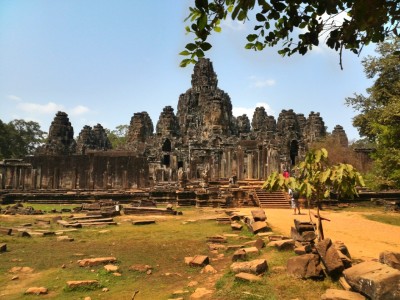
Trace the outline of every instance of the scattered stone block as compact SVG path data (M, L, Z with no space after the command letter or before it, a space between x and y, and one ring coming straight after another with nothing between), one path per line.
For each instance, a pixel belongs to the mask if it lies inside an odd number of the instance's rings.
M344 290L331 289L327 289L325 293L321 295L321 300L365 300L365 297L358 293L353 292Z
M258 276L253 274L242 272L239 273L235 275L235 279L240 280L246 281L249 282L257 282L261 281L261 277Z
M11 235L12 233L12 228L6 228L0 227L0 234L7 235Z
M221 244L208 244L209 251L210 250L226 250L226 246Z
M192 260L193 260L193 257L185 257L184 260L185 264L189 265Z
M154 224L157 222L154 220L135 220L137 221L132 221L132 225L143 225Z
M14 267L9 270L10 273L31 273L35 270L33 268L27 267Z
M268 237L272 235L274 235L274 233L272 232L261 232L257 233L257 236L262 237L260 238Z
M353 266L343 271L344 276L346 280L353 289L354 290L363 294L372 299L393 300L400 299L400 289L399 285L400 281L400 271L379 262L371 261L366 261Z
M303 242L311 242L315 240L316 238L317 237L315 232L313 231L304 231L301 233L300 233L293 227L291 227L291 238L296 241Z
M263 232L271 230L270 229L265 221L257 221L251 224L250 225L250 230L251 230L253 234L258 234L256 233Z
M266 260L264 259L257 259L255 260L243 262L234 262L230 267L231 271L236 274L242 272L254 274L258 275L263 273L267 271L268 269L268 265Z
M236 222L232 222L234 223L231 223L231 229L234 230L238 231L242 230L243 226L242 224Z
M232 257L232 261L244 260L247 259L247 255L245 250L243 249L239 249L235 251Z
M243 249L246 253L248 255L252 255L259 254L259 249L256 247L249 247L247 248L243 248Z
M115 272L119 270L119 267L115 265L109 264L108 264L104 266L104 269L109 272Z
M117 259L114 257L102 257L98 258L94 258L79 260L78 261L79 266L83 267L92 266L103 264L107 264L116 262Z
M305 231L315 231L315 226L310 222L306 222L295 219L294 221L295 227L298 233L302 234Z
M57 239L57 241L70 242L74 241L74 238L73 238L66 236L58 236Z
M260 239L257 239L254 243L254 247L255 247L259 250L260 250L265 247L265 243L264 240Z
M256 209L258 210L252 210L251 213L255 222L260 221L266 221L267 218L265 214L265 211L261 209Z
M341 274L345 268L343 263L336 249L329 238L327 238L315 244L315 247L317 251L320 256L323 263L326 268L327 273L331 276L340 276Z
M282 235L269 235L268 238L269 241L275 241L289 239L287 238Z
M202 267L208 264L209 264L209 257L204 255L195 255L192 260L189 264L190 266L195 267Z
M231 222L239 222L241 219L239 215L234 214L234 216L233 214L230 218Z
M310 254L305 254L298 256L292 257L288 259L286 268L288 273L297 278L307 279L308 278L320 278L322 275L322 269L320 266L320 260L318 255Z
M230 233L231 234L225 233L222 235L227 238L231 237L229 238L236 238L240 236L238 234L234 234Z
M201 271L200 273L202 274L206 273L205 274L209 273L207 274L213 274L217 273L217 269L216 271L215 268L210 265L206 265Z
M25 292L25 294L29 294L38 295L46 294L48 293L48 289L44 287L32 287L28 288Z
M245 247L243 246L245 245L239 244L237 245L228 245L226 248L227 251L237 250Z
M385 251L383 252L381 252L379 256L379 261L389 266L398 270L400 270L400 254L399 252Z
M129 267L129 270L133 271L142 272L147 272L147 271L152 269L153 268L149 265L145 264L134 264Z
M294 248L295 243L294 240L290 239L286 239L288 240L282 240L272 241L267 244L267 246L274 247L278 249L279 251L288 250L293 250Z
M206 299L212 299L212 297L213 291L205 288L197 288L194 293L190 296L190 300L201 299L201 300Z
M343 242L339 241L335 241L334 243L333 241L333 244L337 250L345 255L350 259L351 259L351 256L347 247Z
M1 243L0 246L0 254L2 252L6 252L7 250L7 244L5 243Z
M212 243L227 243L227 241L226 237L220 235L216 235L216 236L207 237L207 242Z
M85 287L94 286L94 287L98 286L99 282L96 280L81 280L79 281L67 281L67 286L72 289L80 287Z

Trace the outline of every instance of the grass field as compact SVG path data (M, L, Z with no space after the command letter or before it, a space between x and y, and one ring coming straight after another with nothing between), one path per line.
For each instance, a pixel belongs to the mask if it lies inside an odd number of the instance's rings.
M209 218L216 216L226 216L221 209L185 209L183 216L156 217L156 224L140 226L133 226L131 221L140 217L124 216L114 218L119 225L96 228L86 227L66 234L75 240L71 242L58 242L55 236L36 237L28 238L24 237L0 235L0 243L7 243L7 252L0 254L0 299L38 299L37 296L24 295L24 291L30 286L43 286L49 289L49 294L39 297L45 299L83 299L89 295L92 299L132 299L133 292L140 291L134 299L167 299L178 297L189 299L190 294L198 287L204 287L215 290L212 299L319 299L327 288L338 288L339 284L328 279L318 281L294 279L285 273L286 260L295 254L291 251L280 252L268 247L264 248L258 258L266 258L270 269L263 277L260 283L243 283L234 280L234 274L228 270L231 263L232 252L220 251L216 253L211 253L206 243L206 237L211 235L233 233L229 225L222 225ZM61 226L51 220L57 215L46 214L39 216L8 216L0 215L0 227L16 227L25 223L32 223L34 228L55 231L64 230ZM105 271L102 265L89 268L79 267L77 262L80 258L116 256L121 276L117 277ZM201 268L190 267L183 262L185 257L199 254L210 256L210 264L217 270L217 274L200 274ZM99 288L71 290L67 288L66 282L70 280L88 280L95 279L100 283ZM242 244L257 238L245 229L236 237L228 237L228 244ZM132 264L146 264L152 266L152 274L128 270ZM11 268L27 266L33 269L32 273L10 273ZM38 219L50 220L50 227L41 227L34 222ZM52 210L48 207L36 205L36 209ZM173 295L178 290L188 291L188 293ZM188 282L199 282L192 287L188 287ZM11 280L14 275L20 276L18 280ZM62 214L63 218L67 218L70 214ZM108 292L103 292L101 288L107 288Z

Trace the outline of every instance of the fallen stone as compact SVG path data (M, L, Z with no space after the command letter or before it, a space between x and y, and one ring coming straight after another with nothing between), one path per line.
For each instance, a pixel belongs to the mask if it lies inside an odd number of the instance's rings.
M178 291L174 291L172 294L175 296L184 295L189 293L189 291L187 290L176 290Z
M147 272L149 270L153 268L149 265L145 264L134 264L129 267L129 270L133 271L142 272Z
M256 247L249 247L247 248L243 248L243 249L246 253L248 255L252 255L259 254L259 249Z
M82 280L78 281L67 281L67 286L72 289L80 287L97 286L99 284L97 280Z
M258 210L252 210L251 213L255 222L262 221L266 221L267 218L265 214L265 211L261 209L256 209Z
M322 275L322 269L320 266L320 260L318 255L310 254L305 254L298 256L292 257L288 259L286 269L289 274L297 278L305 279L312 278L320 278Z
M254 274L259 275L257 274L262 274L268 270L268 265L266 260L264 259L259 259L250 261L242 262L236 262L232 264L231 264L230 268L232 272L236 274L242 272Z
M25 292L25 294L30 294L37 295L46 294L48 293L48 289L44 287L32 287L28 288Z
M241 223L234 222L232 223L231 224L231 228L232 230L236 230L238 231L242 230L243 226L244 225L239 224Z
M263 232L271 230L270 229L265 221L257 221L251 224L250 225L250 230L251 230L253 234L258 234L256 233Z
M138 220L136 221L132 221L132 225L143 225L154 224L157 222L154 220Z
M294 240L290 239L286 239L288 240L282 240L272 241L267 244L267 246L274 247L280 251L287 250L293 250L294 248L294 244L295 244Z
M79 266L84 267L89 266L93 266L103 264L107 264L111 263L116 262L117 259L114 257L101 257L99 258L91 258L87 259L79 260L78 261Z
M217 273L217 269L216 271L215 268L210 265L206 265L201 271L200 273L203 274L213 274Z
M273 241L284 240L288 239L288 238L282 235L269 235L268 238L269 241Z
M108 292L110 290L108 288L104 288L103 287L102 292Z
M71 242L74 241L74 238L73 238L66 236L58 236L57 239L57 241Z
M119 270L119 267L115 265L109 264L108 264L104 266L104 269L109 272L115 272Z
M7 244L6 243L2 243L1 245L0 243L0 252L6 252L7 250Z
M263 280L258 276L253 274L242 272L239 273L235 275L235 279L240 280L246 281L249 282L257 282Z
M327 289L325 293L321 295L321 300L365 300L365 297L358 293L357 293L350 291L341 290L333 289Z
M226 237L219 235L215 235L217 236L211 236L206 238L207 240L207 242L212 243L227 243L227 241Z
M192 260L193 260L193 257L185 257L184 260L185 264L189 265Z
M343 264L345 269L350 268L352 266L352 262L350 258L348 257L340 251L337 251L338 254Z
M31 273L35 270L33 268L27 267L14 267L9 270L10 273Z
M228 245L226 248L227 251L237 250L245 247L244 246L244 245L239 244L237 245Z
M4 228L0 227L0 234L7 235L11 235L12 233L12 229L10 228Z
M345 268L343 263L336 249L329 238L327 238L315 244L315 247L318 253L319 254L328 274L331 276L340 276L343 271Z
M190 281L187 286L189 287L193 287L199 284L198 283L197 281Z
M234 214L234 215L231 216L230 219L232 222L236 221L237 222L241 220L239 219L241 219L239 215Z
M379 261L389 266L398 270L400 270L400 254L399 252L385 251L383 252L381 252L379 256Z
M295 227L298 233L303 233L305 231L315 231L315 226L310 222L301 221L296 219L294 221Z
M209 251L210 250L226 250L226 246L221 244L208 244Z
M195 255L191 261L190 261L189 265L193 267L202 267L208 264L209 264L209 260L208 256L202 255Z
M116 277L120 277L123 275L121 273L117 272L113 272L112 275Z
M240 236L237 234L228 233L224 233L223 236L226 237L236 238Z
M243 249L239 249L235 251L232 257L232 261L245 260L247 259L247 255L245 250Z
M265 243L264 240L260 239L257 239L254 243L254 245L253 246L257 248L259 250L260 250L265 247Z
M197 288L193 294L191 294L190 298L191 300L196 299L212 299L212 297L213 291L205 288Z
M334 241L336 242L333 242L334 247L340 252L347 256L350 260L351 258L351 256L347 247L343 242L339 241Z
M275 235L274 234L273 232L260 232L256 234L258 235L256 236L263 237L261 238L266 237L267 237L271 235Z
M361 293L372 299L376 299L391 300L400 299L400 290L399 286L400 280L400 271L379 262L371 261L366 261L353 266L343 271L343 275L353 290Z

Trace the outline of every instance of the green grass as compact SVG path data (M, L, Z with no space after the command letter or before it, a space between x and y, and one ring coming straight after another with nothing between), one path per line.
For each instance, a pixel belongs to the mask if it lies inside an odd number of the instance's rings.
M369 215L364 215L362 216L370 220L383 223L392 225L396 226L400 226L400 214L367 214Z
M82 299L87 296L97 299L131 299L134 291L139 290L138 299L169 299L175 290L187 289L192 292L198 287L203 287L209 280L212 275L200 273L200 268L190 267L184 263L184 257L200 254L207 255L211 258L216 257L209 252L205 237L217 234L233 233L229 225L222 225L210 220L202 220L215 213L216 209L199 210L186 208L183 216L169 216L157 219L156 224L141 226L132 225L128 216L122 216L115 218L119 225L102 228L84 228L65 234L76 239L72 242L58 242L55 236L28 238L0 235L0 243L7 243L8 251L0 254L0 296L10 290L5 299L11 300L20 299L37 299L37 296L22 295L24 291L30 286L45 286L50 290L49 295L42 297L48 299ZM296 280L290 277L282 270L288 258L294 255L292 251L286 252L278 252L270 248L264 248L259 256L267 259L269 268L261 283L249 284L235 281L233 274L229 272L232 252L219 251L226 256L218 261L211 260L211 265L218 270L219 279L209 284L208 288L217 288L213 299L261 299L256 295L262 295L263 299L318 299L325 289L337 285L328 280L320 282ZM101 265L88 268L79 267L77 261L82 258L115 256L121 277L117 277L105 271ZM43 228L34 223L36 219L50 220L56 215L30 216L0 216L0 227L13 227L26 223L32 223L34 228ZM93 280L99 280L99 287L92 289L66 289L66 282L70 280ZM19 280L10 280L13 275L7 271L16 266L27 266L34 269L32 276L21 275ZM244 226L239 238L228 238L228 244L241 244L254 237ZM132 264L147 264L153 267L151 275L129 270ZM47 230L63 230L58 224L51 222ZM187 284L193 280L199 281L199 286L187 288ZM102 287L107 287L110 291L102 293ZM190 294L182 296L188 300ZM182 221L197 220L191 223ZM102 229L109 232L101 233Z

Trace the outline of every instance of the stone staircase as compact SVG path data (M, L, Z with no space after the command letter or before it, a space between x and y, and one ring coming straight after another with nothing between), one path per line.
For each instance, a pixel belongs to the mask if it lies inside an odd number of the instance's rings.
M267 191L262 189L256 189L254 195L259 204L261 208L290 208L289 199L286 193L282 191L270 192Z

